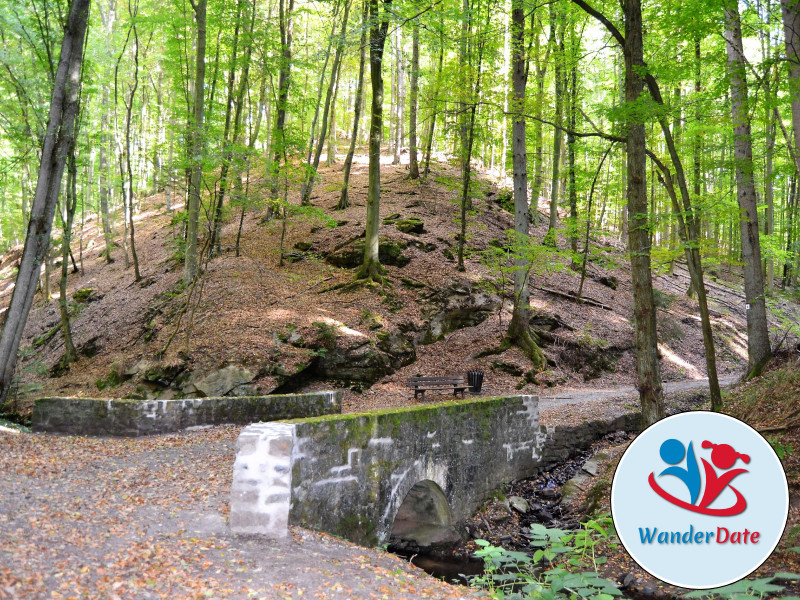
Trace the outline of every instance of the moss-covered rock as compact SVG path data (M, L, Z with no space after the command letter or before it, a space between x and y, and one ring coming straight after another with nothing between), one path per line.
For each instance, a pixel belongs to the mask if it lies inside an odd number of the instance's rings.
M342 268L357 268L361 266L364 258L365 242L361 239L352 245L341 249L326 256L326 262L334 266ZM405 242L388 240L383 239L379 243L379 259L382 264L388 266L404 267L409 263L411 259L403 254L408 245Z
M427 344L443 339L445 335L462 328L475 326L481 323L498 309L500 305L500 301L498 297L473 287L472 282L462 280L432 294L427 298L428 304L423 311L424 316L429 320L429 324L418 339L419 343Z
M87 287L76 290L72 295L73 300L78 303L81 304L87 303L98 299L97 294L95 288Z
M418 217L410 217L403 219L398 219L395 224L398 230L404 233L411 234L419 234L424 233L424 222Z

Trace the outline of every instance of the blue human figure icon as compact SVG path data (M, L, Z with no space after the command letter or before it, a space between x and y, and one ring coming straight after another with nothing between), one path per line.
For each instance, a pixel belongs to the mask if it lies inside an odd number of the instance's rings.
M660 456L665 463L672 465L661 472L659 476L668 475L672 475L677 477L682 480L687 487L690 494L690 502L693 506L700 494L701 484L701 479L699 467L694 452L692 443L690 442L687 451L684 447L683 443L676 439L668 439L661 444L660 451ZM677 466L686 456L686 468Z

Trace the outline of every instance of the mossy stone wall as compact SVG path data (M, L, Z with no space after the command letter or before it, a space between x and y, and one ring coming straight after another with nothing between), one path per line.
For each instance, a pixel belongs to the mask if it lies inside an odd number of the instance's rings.
M621 429L636 430L639 417L633 413L616 419L577 424L573 427L546 427L539 424L538 398L533 395L460 401L355 414L332 415L247 427L238 438L231 499L231 524L233 532L283 537L291 523L338 535L360 544L374 546L388 541L396 514L411 488L422 480L436 483L446 496L455 523L470 517L503 483L534 475L539 469L546 468L589 446L602 435Z
M341 392L332 392L246 397L220 397L174 400L149 400L70 398L43 398L35 401L32 417L33 431L79 435L132 437L173 432L193 427L223 424L241 424L320 415L341 412Z

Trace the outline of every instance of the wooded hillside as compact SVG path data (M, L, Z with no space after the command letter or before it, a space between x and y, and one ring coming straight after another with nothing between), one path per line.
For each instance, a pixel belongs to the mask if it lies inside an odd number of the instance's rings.
M13 410L37 394L191 395L205 392L194 384L204 375L232 366L223 393L300 389L323 382L403 400L405 376L483 369L497 390L628 382L639 389L645 425L663 416L662 380L708 376L713 407L721 406L717 374L760 372L776 348L796 345L799 240L800 6L796 1L678 3L563 1L540 5L519 0L304 2L300 0L174 0L168 5L151 2L12 0L0 12L0 199L0 241L7 284L0 354L0 396Z

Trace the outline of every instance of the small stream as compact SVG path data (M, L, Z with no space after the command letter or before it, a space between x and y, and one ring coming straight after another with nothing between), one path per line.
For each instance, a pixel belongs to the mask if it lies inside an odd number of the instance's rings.
M572 458L543 473L527 479L512 482L504 492L506 498L517 496L528 502L529 510L522 514L509 508L503 501L492 501L466 524L466 532L471 539L485 539L498 546L515 551L532 552L527 535L531 524L541 524L547 527L569 530L579 528L582 516L562 504L561 487L576 475L591 456L602 449L597 446L617 445L630 438L626 434L619 433L608 436L592 450L577 454ZM474 545L465 541L450 547L420 548L404 540L394 539L388 550L401 556L433 576L450 583L468 585L471 578L484 572L483 561L472 557ZM665 599L670 597L662 592L648 588L641 591L627 588L620 588L624 595L619 597L637 600Z

